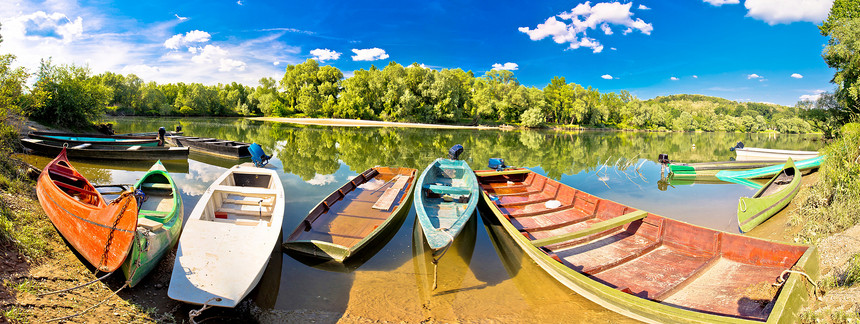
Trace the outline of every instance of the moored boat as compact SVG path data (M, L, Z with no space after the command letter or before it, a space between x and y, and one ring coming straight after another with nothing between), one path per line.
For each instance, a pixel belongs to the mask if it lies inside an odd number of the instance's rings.
M795 166L793 161L790 157L783 167L783 170L776 175L751 197L741 197L739 200L737 214L739 226L743 232L748 232L786 207L796 195L800 188L802 177L799 170Z
M184 211L181 196L175 183L160 161L157 161L150 169L134 186L144 193L145 200L141 203L138 213L137 233L129 255L121 268L131 288L138 283L157 266L162 257L177 243L182 226Z
M718 171L715 175L716 178L725 181L731 181L731 179L748 179L769 178L781 172L785 168L785 163L781 163L779 164L760 168L745 170L724 170ZM806 172L815 169L819 168L821 164L824 160L826 156L820 156L815 158L798 161L793 161L793 163L798 170Z
M792 322L810 293L803 272L816 281L818 274L818 253L814 247L768 241L709 229L666 218L588 194L526 169L476 171L483 193L483 199L493 213L486 216L488 221L500 226L491 226L492 230L512 238L527 255L557 280L577 293L611 310L641 321L656 323L683 322L734 322L741 323L764 322ZM768 288L780 277L787 279L778 290ZM765 294L755 287L768 287Z
M790 158L797 160L802 160L814 158L819 156L819 152L815 151L782 150L778 149L771 149L748 147L734 148L737 155L737 160L741 161L746 160L773 160L778 159L784 161Z
M784 160L763 160L759 161L724 161L710 162L688 163L672 162L668 164L670 174L677 178L687 178L701 176L713 175L722 170L745 170L770 166L784 163Z
M188 147L195 151L227 158L245 158L251 156L249 149L251 144L243 142L217 139L213 138L207 138L180 136L172 136L167 138L173 145L180 147Z
M128 255L134 236L137 220L138 205L135 196L129 192L124 193L110 203L106 203L93 185L72 166L68 160L65 150L61 150L57 157L47 164L39 176L36 187L36 191L40 204L48 217L60 233L78 253L99 271L111 272L119 268Z
M228 169L204 192L188 219L179 242L168 292L170 298L189 303L234 308L258 283L281 233L284 214L284 188L275 170L252 167L244 164Z
M479 188L474 174L466 161L447 159L437 159L426 168L419 178L414 200L416 215L423 231L426 240L433 253L433 257L438 260L450 245L474 212L479 198Z
M67 133L34 131L29 133L28 137L62 144L65 143L71 146L75 146L88 143L92 145L105 146L157 146L159 141L155 136L132 136L112 135L90 134Z
M39 154L48 155L55 155L64 150L69 158L78 159L123 160L183 160L187 159L189 152L189 148L179 147L146 147L137 145L128 147L122 146L109 147L94 145L88 143L72 146L64 147L64 145L59 143L38 139L25 138L20 140L23 146L34 151Z
M366 246L376 243L378 237L388 231L397 231L393 224L403 224L397 218L404 218L409 211L411 195L416 181L417 170L409 168L374 167L363 172L318 203L285 241L284 248L322 259L330 259L341 262L355 255Z

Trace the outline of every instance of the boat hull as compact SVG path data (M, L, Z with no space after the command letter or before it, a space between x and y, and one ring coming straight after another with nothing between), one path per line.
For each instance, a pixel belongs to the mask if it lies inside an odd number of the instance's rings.
M475 211L480 195L478 184L473 172L467 163L459 160L437 159L424 170L418 180L414 201L416 215L424 233L427 243L434 252L434 256L444 252L449 246ZM450 197L451 201L446 201L446 195Z
M31 133L27 136L31 138L44 140L56 143L61 146L66 143L70 146L74 146L82 144L90 144L100 146L133 146L137 145L141 146L154 147L158 145L159 140L154 138L138 139L131 139L107 137L92 137L91 135L83 134L68 134L60 133L56 134L48 133Z
M737 160L770 160L779 159L784 161L790 158L796 161L814 158L819 156L819 152L815 151L780 150L776 149L755 148L751 147L746 147L742 148L736 148L735 151L737 155Z
M737 214L739 227L744 232L748 232L774 215L787 206L799 191L802 178L800 171L794 165L793 161L790 158L785 164L783 171L777 174L751 197L741 197L739 200ZM789 177L790 174L790 182L778 188L778 182L783 181L782 177Z
M186 160L188 156L189 152L188 148L176 147L141 147L137 149L130 147L103 148L91 149L87 148L83 149L79 149L68 147L66 150L68 158L79 159L138 160ZM56 145L50 142L36 139L22 139L21 142L23 146L34 151L39 154L46 155L55 155L62 151L64 147L60 144Z
M364 248L377 243L390 232L398 230L411 205L412 192L417 180L415 169L401 168L386 168L376 167L365 171L318 203L287 239L282 247L316 258L343 262L360 253ZM384 210L372 209L373 203L386 198L383 189L392 189L399 184L393 180L399 176L408 176L391 200L395 205ZM378 187L363 189L362 186L371 185L373 180L384 183ZM324 229L314 229L320 226Z
M188 147L192 150L224 158L237 158L235 159L250 157L251 155L249 150L250 144L236 141L228 141L212 138L189 137L183 136L172 136L167 139L174 145L180 147Z
M70 165L63 150L57 157L47 165L38 178L36 189L39 202L46 214L57 229L70 245L93 266L104 272L111 272L119 268L129 252L137 222L137 203L134 195L124 195L115 203L107 204L93 186Z
M481 175L493 177L492 172L478 172L483 189L482 198L492 212L485 216L495 234L509 236L533 260L551 276L577 293L611 310L640 321L655 323L752 323L766 321L770 323L787 323L794 320L808 297L806 278L793 272L774 298L768 301L769 312L754 300L733 295L738 288L769 284L784 270L795 269L809 274L814 281L818 279L818 252L812 247L766 241L707 229L643 212L578 191L572 191L574 201L559 208L571 207L570 212L583 209L594 211L592 218L567 224L538 222L545 215L563 216L562 210L541 212L531 207L524 207L515 213L514 205L504 206L511 201L519 189L496 195L503 185L491 188ZM709 247L710 252L704 254L703 267L689 267L687 261L693 255L704 252L701 247ZM647 243L646 236L654 243L643 250L625 249L622 245ZM637 215L632 222L620 225L612 222L627 215ZM578 241L553 241L558 235L573 237ZM692 281L677 281L682 273ZM674 250L685 250L693 253L669 253ZM662 287L662 292L654 294L656 287ZM523 178L512 179L516 186ZM617 255L628 255L621 259L613 259ZM591 262L598 260L604 263L600 266ZM675 288L664 285L676 282ZM566 229L579 229L569 233Z
M166 253L177 244L182 227L184 210L181 197L176 184L159 161L135 184L135 188L143 190L147 195L148 199L141 206L138 216L138 226L131 252L121 267L130 287L134 287L148 274L156 267ZM168 185L163 188L148 184ZM158 197L166 193L168 197Z

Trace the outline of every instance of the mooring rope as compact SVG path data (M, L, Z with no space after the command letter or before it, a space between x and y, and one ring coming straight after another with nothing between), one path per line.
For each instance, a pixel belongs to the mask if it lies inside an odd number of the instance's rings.
M193 309L189 311L189 319L190 323L194 324L198 324L197 323L194 319L196 317L200 315L204 311L214 306L208 304L212 301L220 302L222 299L219 297L213 297L203 303L203 305L199 310L195 310Z
M109 296L104 299L98 303L88 308L81 312L67 316L58 318L54 318L46 321L47 322L60 321L76 317L82 315L99 306L104 303L112 297L114 296L129 285L127 281L122 287L115 291Z
M103 276L95 279L86 283L73 287L60 290L52 291L39 294L36 294L37 297L40 297L53 294L61 293L81 288L102 280L114 273L113 272L109 272Z
M802 275L813 285L813 294L819 302L823 300L818 294L819 287L812 279L808 274L802 271L792 270L788 270L784 270L777 279L777 283L774 283L773 286L782 286L786 282L785 275L787 274L794 273Z

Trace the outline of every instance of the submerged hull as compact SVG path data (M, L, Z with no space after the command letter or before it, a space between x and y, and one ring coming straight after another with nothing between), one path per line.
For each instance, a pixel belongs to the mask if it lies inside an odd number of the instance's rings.
M331 194L312 209L306 218L292 233L283 245L284 248L322 259L327 259L342 262L357 254L367 246L375 243L385 232L396 231L395 224L402 224L402 220L409 211L411 196L417 178L415 169L376 167L362 173Z
M493 213L486 220L501 226L490 226L499 235L508 235L533 260L558 281L579 294L611 310L638 320L655 323L682 322L702 322L717 323L792 322L809 295L804 276L792 273L776 294L765 299L747 291L759 286L769 286L786 270L793 269L807 273L816 281L818 274L818 254L814 247L779 243L711 230L662 217L590 195L527 170L520 170L520 174L501 175L493 171L478 171L484 200ZM546 205L546 201L557 200L562 203L557 207Z
M102 197L88 181L74 169L68 161L64 150L44 168L38 179L36 190L39 201L46 214L60 233L79 254L100 271L111 272L119 268L128 255L132 242L137 221L137 202L134 195L122 195L116 203L106 204Z
M464 225L475 211L480 194L476 178L466 161L439 159L429 165L423 172L419 178L414 200L416 215L421 226L428 244L436 255L444 252L451 244Z

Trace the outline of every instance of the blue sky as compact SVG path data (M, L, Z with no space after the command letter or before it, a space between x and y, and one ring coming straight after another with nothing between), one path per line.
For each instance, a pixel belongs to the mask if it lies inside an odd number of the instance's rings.
M555 76L605 92L629 91L641 99L680 93L704 94L735 100L794 105L800 98L810 98L834 87L829 82L834 72L824 64L820 54L827 41L815 27L827 16L832 0L552 1L259 1L255 0L203 1L47 1L43 2L0 0L0 33L4 37L0 52L18 55L18 63L35 72L40 59L51 57L54 63L88 65L95 72L134 73L146 81L221 83L238 82L254 86L261 77L282 78L285 65L300 63L311 57L342 70L348 78L354 70L381 67L392 61L405 65L417 63L429 68L472 70L477 77L494 68L512 70L522 84L542 88Z

